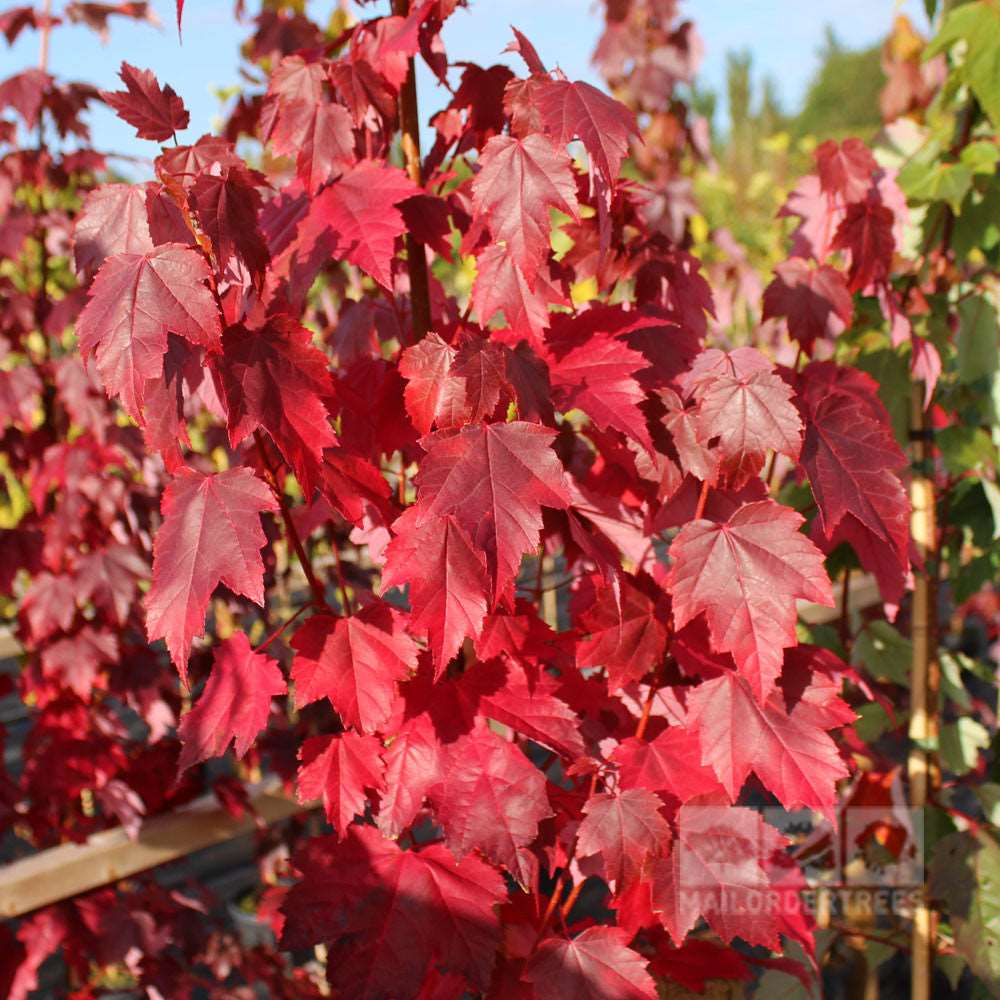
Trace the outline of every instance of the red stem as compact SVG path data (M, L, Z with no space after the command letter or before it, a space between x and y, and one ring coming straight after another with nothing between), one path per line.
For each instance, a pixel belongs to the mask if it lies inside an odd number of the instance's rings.
M286 534L294 549L313 594L314 602L321 606L327 606L324 587L317 577L296 529L283 491L278 484L277 475L269 461L264 442L259 430L254 430L254 439L263 465L268 475L269 483L274 493L280 508Z
M270 644L281 636L289 626L295 622L305 611L314 606L311 601L303 605L283 624L263 641L252 650L256 653L263 652Z
M698 520L702 518L710 489L709 483L703 480L701 490L693 519Z

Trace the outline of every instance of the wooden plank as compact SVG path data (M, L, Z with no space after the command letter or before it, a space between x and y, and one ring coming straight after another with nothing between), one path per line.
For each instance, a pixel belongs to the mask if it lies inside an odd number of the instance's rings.
M257 828L252 815L237 820L219 806L213 796L205 796L171 813L154 817L142 825L135 840L130 840L122 827L94 833L85 843L59 845L0 868L0 918L14 917L180 858L197 851L252 832ZM278 783L270 780L250 790L251 801L263 822L272 824L309 809L283 793Z

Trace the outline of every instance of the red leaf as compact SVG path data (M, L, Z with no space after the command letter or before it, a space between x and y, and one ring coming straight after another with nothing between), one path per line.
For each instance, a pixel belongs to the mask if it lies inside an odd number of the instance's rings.
M377 738L348 731L337 735L311 737L303 743L299 753L301 764L298 774L297 793L300 803L321 798L328 822L332 824L341 838L345 837L355 815L364 815L367 801L366 788L378 792L384 791L384 776L385 766L380 755L381 745Z
M400 357L399 372L407 381L404 397L407 411L414 426L420 434L426 434L431 430L443 400L451 390L448 374L456 353L454 349L433 332L429 332L421 341L405 350Z
M631 788L614 794L600 793L591 797L583 807L584 817L577 831L577 848L581 858L600 854L605 878L615 882L617 888L640 877L647 860L664 852L670 840L670 828L660 812L662 802L655 793L641 788Z
M239 260L256 280L261 281L270 258L258 221L261 199L253 178L244 166L222 167L219 172L201 172L190 189L189 196L191 207L204 233L211 242L219 267L223 268L230 259Z
M714 650L732 653L740 671L749 681L755 696L763 703L780 673L783 649L796 644L796 599L803 599L833 607L833 596L820 551L797 529L804 520L799 514L768 499L738 508L724 524L701 520L687 523L674 540L669 551L673 562L665 584L672 598L675 624L678 630L702 611L706 616Z
M294 248L302 260L306 261L305 272L311 285L312 277L330 257L345 259L363 270L387 289L393 289L391 267L395 240L406 230L403 218L396 204L421 192L401 170L370 161L362 161L318 195L311 203L308 214L300 225Z
M487 990L501 931L494 907L508 897L501 875L474 856L458 862L440 843L407 852L369 826L350 826L347 838L341 845L333 837L310 841L294 860L304 878L292 888L281 907L287 917L282 942L284 947L307 947L321 941L335 941L328 973L335 988L357 1000L385 1000L390 997L416 997L432 963L463 973L476 990ZM343 947L336 945L343 935Z
M603 587L590 596L590 607L580 615L580 625L590 636L577 644L576 661L579 668L602 666L607 670L609 690L614 692L630 681L640 681L644 675L660 666L665 652L668 634L669 602L646 577L642 583L634 576L624 576L621 584L620 602L610 587Z
M765 904L771 887L768 871L770 858L787 843L777 830L767 825L758 813L747 808L688 805L681 808L677 821L677 837L671 857L652 863L652 905L675 943L680 945L702 915L711 927L725 942L739 936L750 944L779 949L779 915Z
M849 251L851 259L849 274L849 287L852 292L864 290L874 281L887 279L895 246L895 239L893 231L894 217L892 210L870 197L862 202L849 205L845 215L838 227L831 247Z
M628 947L629 935L619 927L593 926L572 939L550 937L543 940L527 964L524 978L532 984L536 1000L564 1000L571 997L575 1000L655 1000L657 993L655 982L646 970L647 960Z
M716 797L724 790L711 767L702 764L701 744L697 733L681 726L671 726L650 742L630 737L617 746L610 759L618 765L622 788L643 788L672 796L682 804L698 796L709 795Z
M646 357L608 334L594 333L568 351L562 351L558 342L554 344L554 354L547 357L555 404L564 411L574 408L582 410L602 430L612 427L629 436L652 452L653 446L640 404L645 400L645 394L634 377L635 373L649 366Z
M101 91L101 96L124 121L136 128L138 137L161 142L171 138L177 131L185 129L189 122L189 115L181 99L169 85L162 89L152 71L139 69L123 61L119 75L126 87L125 91Z
M587 83L562 80L539 81L533 88L532 95L545 129L558 143L565 144L577 137L583 142L597 170L601 172L608 184L613 185L617 179L622 158L627 154L630 135L639 136L635 115L624 105Z
M441 747L429 716L422 714L409 720L389 744L383 755L385 763L385 789L381 795L378 822L379 829L387 837L397 838L415 819L428 792L442 779Z
M496 135L487 142L479 157L480 170L472 184L473 202L476 212L486 217L494 240L505 242L509 252L528 282L532 282L540 265L550 252L550 231L549 208L555 208L577 219L576 185L569 156L564 149L556 149L547 138L536 133L520 139L510 135Z
M279 665L268 656L253 651L245 633L238 632L215 648L212 671L197 704L181 718L178 731L182 746L178 767L181 772L197 762L223 755L234 740L236 756L242 758L267 722L270 712L272 697L286 693L286 684Z
M88 193L74 227L74 257L77 274L86 279L91 278L107 257L120 253L144 254L154 249L147 217L146 194L142 187L130 184L105 184Z
M223 338L223 352L215 362L222 397L227 408L230 442L234 447L259 427L263 427L276 443L309 498L322 477L323 450L337 443L324 400L333 394L326 356L312 345L312 333L288 317L275 316L261 330L249 330L242 326L228 327Z
M415 634L427 636L436 667L439 676L466 637L477 638L488 608L490 586L485 557L453 514L430 519L418 527L412 527L418 515L408 512L393 525L397 534L386 550L386 563L382 576L383 589L410 584L409 597L412 610L408 626Z
M866 568L877 573L885 601L897 604L902 595L904 579L909 566L909 524L910 506L905 489L895 472L907 463L888 424L873 418L869 409L852 396L820 387L805 394L807 423L801 463L809 479L819 512L815 528L831 548L840 537L854 544Z
M824 265L813 268L802 258L792 258L775 267L775 277L765 290L762 302L764 320L780 316L787 317L788 334L801 345L806 353L812 355L816 340L834 340L853 320L853 300L841 273L834 268Z
M859 138L849 138L838 144L835 140L827 140L814 150L821 189L829 195L842 195L847 202L856 202L864 199L872 185L872 175L879 167L870 150Z
M401 630L398 614L383 603L371 605L352 617L338 618L328 614L316 614L296 632L291 643L296 653L292 666L296 703L300 708L326 696L346 724L370 733L379 728L390 716L396 694L396 684L416 668L418 648L413 640Z
M689 727L698 734L702 749L702 761L712 767L734 801L751 769L787 809L794 809L802 806L817 810L832 818L836 807L836 781L846 776L848 771L826 730L831 721L826 710L803 698L788 713L781 691L774 691L762 705L746 680L729 671L719 677L702 683L689 694Z
M219 582L260 605L264 602L263 577L264 565L259 551L266 541L259 519L260 512L278 510L272 491L247 468L237 467L222 473L206 475L186 469L167 485L160 505L164 520L154 541L153 582L145 600L148 641L164 637L174 663L184 680L192 636L202 631L209 598Z
M167 244L142 254L122 253L105 260L89 290L89 300L78 321L78 334L84 358L94 357L108 393L117 393L130 416L140 421L146 381L162 375L168 332L181 335L192 343L211 348L219 346L221 326L215 300L204 282L211 278L208 266L199 253L178 244Z
M560 301L560 297L546 282L542 273L536 275L535 287L530 284L508 248L500 244L493 244L477 256L477 275L472 291L472 301L481 326L486 326L498 311L502 310L507 324L514 335L538 343L549 323L548 303Z
M725 469L736 487L760 473L769 450L778 451L797 461L801 445L802 424L792 400L793 391L764 358L751 349L743 348L729 356L711 349L694 361L687 384L689 393L698 401L697 422L697 437L704 444L717 437Z
M433 520L450 514L465 531L475 547L485 553L494 589L494 600L498 600L518 574L522 555L537 548L542 521L541 507L565 508L570 503L562 466L550 446L556 432L525 421L467 427L458 432L442 431L423 439L427 454L416 479L419 500L407 516L417 528Z
M532 885L538 862L527 848L536 838L540 821L553 814L546 793L546 778L525 756L521 750L484 727L460 739L448 747L440 791L435 793L438 818L445 831L446 843L459 859L474 850L479 850L492 861L504 865L522 886Z

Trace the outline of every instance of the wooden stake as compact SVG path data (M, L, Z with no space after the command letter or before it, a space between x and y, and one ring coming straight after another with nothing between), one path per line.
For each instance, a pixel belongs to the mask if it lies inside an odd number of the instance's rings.
M936 546L935 497L931 466L932 450L924 406L924 384L918 381L912 388L911 411L914 469L910 490L911 508L911 535L923 562L922 569L915 571L911 619L912 660L911 669L911 714L909 730L911 745L908 761L910 804L915 811L923 811L927 805L937 769L934 747L938 736L937 706L938 702L939 670L936 660ZM914 911L911 935L911 1000L930 1000L934 957L935 918L927 898L926 885Z

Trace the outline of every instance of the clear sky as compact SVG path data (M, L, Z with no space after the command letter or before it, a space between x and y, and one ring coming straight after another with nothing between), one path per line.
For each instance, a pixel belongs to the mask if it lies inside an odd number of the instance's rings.
M153 5L163 23L161 29L114 19L109 42L104 46L91 31L79 26L63 26L53 33L49 68L59 76L96 82L101 88L117 88L116 70L123 59L154 71L162 83L170 83L181 95L191 113L190 139L210 130L221 106L212 90L239 83L238 45L247 36L247 26L234 22L232 0L186 0L183 43L179 44L173 24L173 0L154 0ZM774 76L785 107L794 110L815 70L826 23L832 24L843 43L853 47L871 44L883 37L900 6L923 28L921 0L682 0L683 15L694 19L707 48L700 81L716 90L724 90L726 52L746 48L753 53L756 74ZM471 0L469 9L456 12L446 25L445 42L450 58L486 64L503 61L521 70L515 57L500 54L510 38L509 25L514 24L532 40L547 65L557 64L572 78L598 81L588 61L600 30L600 18L593 0ZM94 109L91 119L96 147L136 155L156 155L155 145L141 141L107 109ZM38 63L38 39L33 32L24 33L12 51L0 46L0 77ZM445 93L425 71L418 80L422 121L445 102ZM322 23L337 0L312 0L310 11ZM390 0L382 0L365 8L373 12L387 12Z

